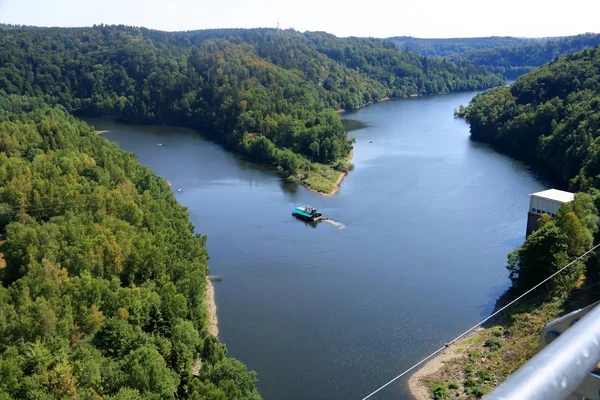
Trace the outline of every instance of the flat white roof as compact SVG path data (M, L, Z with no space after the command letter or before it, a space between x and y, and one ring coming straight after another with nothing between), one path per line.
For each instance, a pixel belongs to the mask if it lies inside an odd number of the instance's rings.
M555 189L550 189L543 191L539 192L530 194L531 197L535 197L545 199L562 203L566 203L570 202L574 200L574 193L564 191Z

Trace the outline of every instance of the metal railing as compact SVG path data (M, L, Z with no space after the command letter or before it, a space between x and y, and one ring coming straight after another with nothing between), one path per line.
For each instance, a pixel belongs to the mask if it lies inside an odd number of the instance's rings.
M525 364L485 397L486 400L529 400L590 399L600 399L600 376L591 373L596 367L600 359L600 307L595 304L586 308L570 314L558 320L554 324L572 321L562 333L557 330L551 330L551 323L544 330L548 333L541 339L551 342Z

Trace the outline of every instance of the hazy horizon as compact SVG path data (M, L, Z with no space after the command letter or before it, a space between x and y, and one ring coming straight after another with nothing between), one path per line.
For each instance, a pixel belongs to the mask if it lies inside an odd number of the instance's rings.
M568 35L544 36L529 36L499 35L477 36L428 37L409 35L394 35L382 37L376 36L360 36L354 35L344 36L336 35L332 32L321 30L299 30L290 26L289 28L281 28L283 31L288 30L294 30L300 32L323 32L340 37L358 37L383 39L397 37L402 37L418 39L433 40L458 39L471 39L495 37L510 37L520 39L535 39L554 38L572 36L587 34L598 34L598 32L581 32ZM0 21L0 25L47 28L86 28L100 25L113 26L117 26L122 25L137 28L142 28L165 32L189 32L207 30L245 29L274 29L277 27L267 26L245 27L226 27L204 28L181 30L169 30L154 28L142 25L109 23L97 23L90 25L75 25L69 26L47 25L38 25L14 23L9 23Z
M251 3L240 0L230 0L226 2L212 2L188 0L107 0L100 2L88 0L0 0L0 23L22 25L53 27L83 27L102 24L120 24L167 31L185 31L209 29L276 27L278 20L282 29L292 28L299 31L322 31L343 37L352 36L381 38L399 36L433 39L502 36L533 38L568 36L599 31L595 15L600 7L585 0L572 0L567 8L557 0L524 2L517 0L507 0L499 7L491 7L475 0L465 0L451 3L443 0L435 0L429 3L381 0L374 0L366 4L357 0L331 1L306 0L301 7L273 0L257 0Z

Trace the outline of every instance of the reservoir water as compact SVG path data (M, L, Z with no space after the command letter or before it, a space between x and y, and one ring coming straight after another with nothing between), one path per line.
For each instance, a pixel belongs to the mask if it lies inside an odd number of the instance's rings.
M356 168L343 180L339 193L325 198L293 184L286 183L276 174L240 159L191 130L167 127L125 125L103 120L89 120L98 129L110 131L102 136L137 154L138 159L170 182L179 202L189 208L191 219L199 233L207 234L211 273L223 276L223 282L215 282L221 340L227 345L230 354L258 372L260 392L265 399L360 399L490 313L496 299L507 287L506 255L524 240L529 193L548 188L546 184L522 164L470 140L468 124L453 117L453 109L469 102L473 92L383 102L343 116L347 119L362 121L367 127L350 132L356 140L353 162ZM309 204L340 224L319 223L315 226L294 219L290 213L295 206ZM405 380L399 380L374 397L378 399L410 399Z

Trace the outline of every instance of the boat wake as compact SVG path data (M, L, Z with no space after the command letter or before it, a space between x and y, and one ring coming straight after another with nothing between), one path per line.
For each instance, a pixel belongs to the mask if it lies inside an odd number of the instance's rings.
M340 229L344 229L345 227L345 225L344 224L333 220L328 219L323 221L322 221L330 224Z

